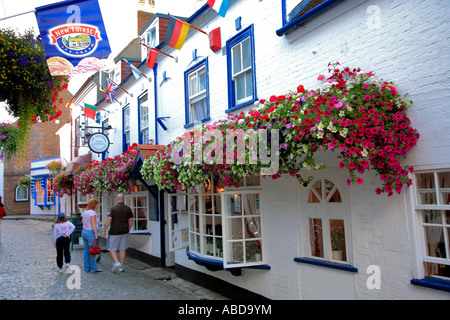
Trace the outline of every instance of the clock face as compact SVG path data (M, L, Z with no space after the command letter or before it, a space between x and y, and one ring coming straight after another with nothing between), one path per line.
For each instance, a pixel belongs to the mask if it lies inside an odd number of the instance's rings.
M101 133L96 133L92 135L91 135L88 141L88 145L91 150L92 151L96 153L102 153L108 150L110 144L109 139L105 134Z

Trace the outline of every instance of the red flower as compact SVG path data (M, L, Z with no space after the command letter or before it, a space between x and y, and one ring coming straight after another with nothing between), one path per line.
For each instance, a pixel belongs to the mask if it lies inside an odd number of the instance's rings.
M304 93L307 91L305 90L303 85L299 85L297 88L297 93L301 93L299 92Z

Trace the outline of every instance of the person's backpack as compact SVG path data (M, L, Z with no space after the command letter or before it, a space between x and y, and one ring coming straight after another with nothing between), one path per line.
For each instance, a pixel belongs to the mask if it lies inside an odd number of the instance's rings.
M6 213L5 210L5 208L4 207L0 207L0 219L4 217Z

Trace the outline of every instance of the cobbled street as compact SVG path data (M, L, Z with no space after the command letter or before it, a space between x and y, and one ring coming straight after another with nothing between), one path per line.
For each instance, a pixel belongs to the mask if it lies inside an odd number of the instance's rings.
M104 272L90 273L84 272L83 265L83 250L78 247L71 251L72 259L71 264L74 268L79 267L80 283L80 288L73 288L76 283L73 279L76 272L70 273L66 272L59 274L56 262L56 252L52 244L52 232L53 222L46 220L4 218L1 227L0 260L0 300L227 300L218 294L179 278L171 271L155 268L136 260L127 257L125 264L125 272L111 273L112 260L108 253L102 253L99 263ZM160 276L169 273L168 277Z

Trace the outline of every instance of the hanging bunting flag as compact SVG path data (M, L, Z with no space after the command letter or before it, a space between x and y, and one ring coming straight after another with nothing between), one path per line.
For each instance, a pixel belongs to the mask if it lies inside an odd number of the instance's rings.
M213 10L217 12L220 16L225 17L227 11L229 7L231 0L208 0L207 3Z
M158 53L164 54L165 55L171 58L176 59L174 56L170 55L159 50L155 48L149 46L143 43L139 43L142 45L147 48L148 53L147 58L147 62L146 64L148 67L153 69L155 64Z
M97 0L68 0L35 8L35 13L49 69L52 76L69 75L74 68L85 58L107 59L111 51L99 5ZM92 71L92 69L85 66L81 69L81 73L85 69ZM102 63L96 63L95 68L101 67ZM86 62L92 65L92 59Z
M143 76L143 73L127 60L123 58L120 58L124 61L129 65L131 69L133 74L137 81L141 76L142 74Z
M147 64L146 62L147 67L153 69L155 64L158 53L157 51L151 49L154 49L152 48L151 47L148 51Z
M166 32L165 39L164 38L165 43L174 48L180 50L185 41L190 28L190 25L182 22L182 21L173 17L169 17L169 21Z
M94 120L95 120L96 117L97 107L90 105L86 103L84 103L84 113L85 117L90 118Z
M150 81L147 76L131 63L127 60L123 58L120 58L123 60L129 65L131 69L133 74L137 81L141 76L144 76L148 80Z
M120 87L114 83L116 82L114 82L108 78L106 78L107 83L107 87L105 91L105 98L107 103L113 103L114 98L116 93L116 90Z

